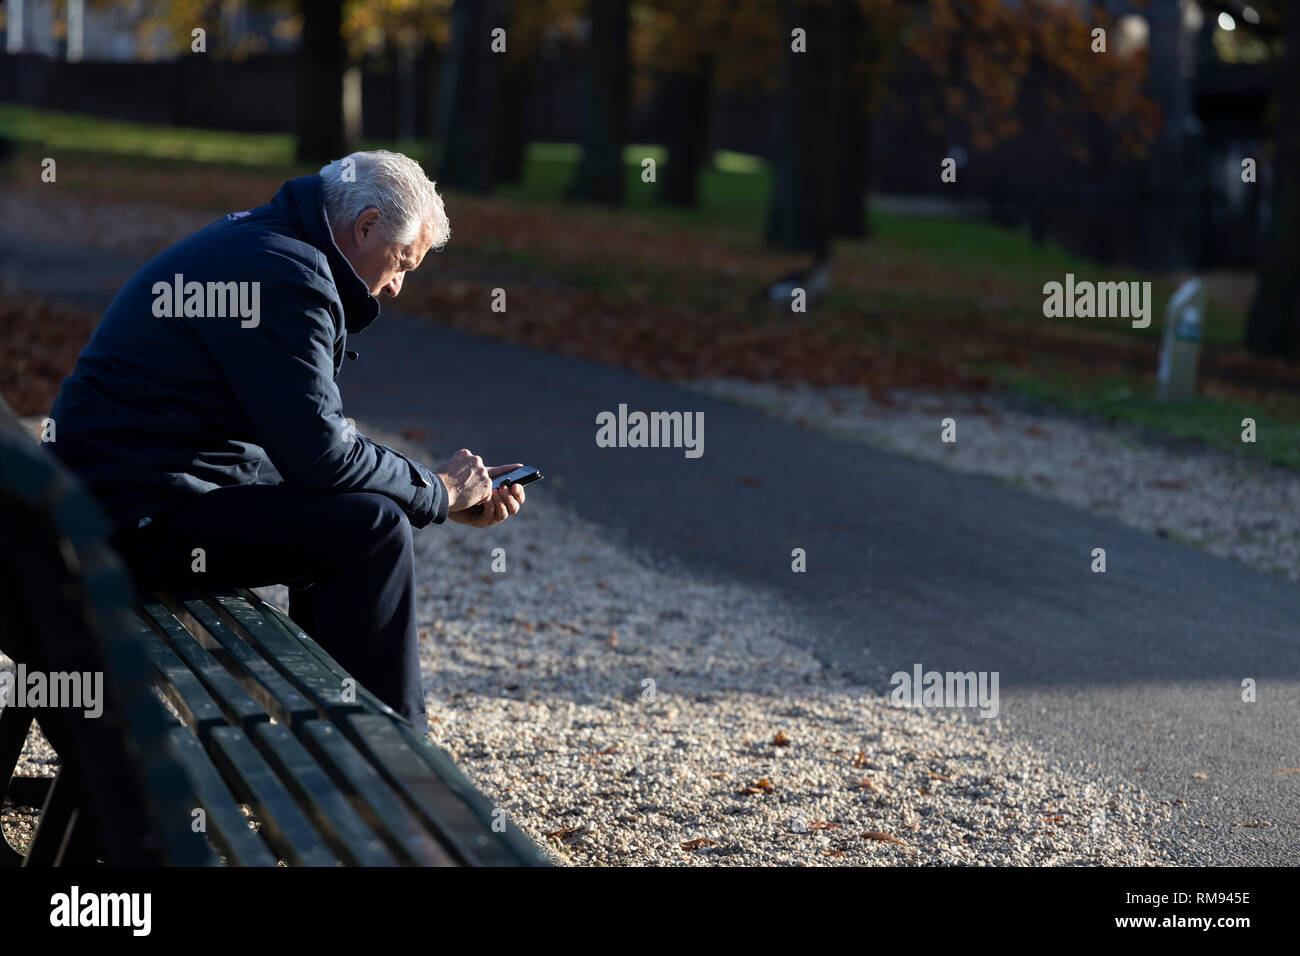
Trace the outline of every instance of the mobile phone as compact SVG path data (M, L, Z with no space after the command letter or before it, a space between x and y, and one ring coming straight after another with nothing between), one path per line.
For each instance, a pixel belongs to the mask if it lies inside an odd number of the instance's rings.
M525 485L543 478L543 474L536 468L529 466L523 466L493 479L493 488L497 489L511 485Z

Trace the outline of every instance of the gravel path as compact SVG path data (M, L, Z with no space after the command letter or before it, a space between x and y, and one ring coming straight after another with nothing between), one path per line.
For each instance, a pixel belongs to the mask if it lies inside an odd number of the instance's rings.
M558 861L584 865L1007 865L1168 864L1157 829L1180 809L1080 766L1065 771L1002 731L999 723L945 710L897 708L880 694L831 675L792 639L805 624L782 602L762 592L696 579L671 567L659 566L583 519L548 503L544 483L535 487L523 514L486 532L451 524L417 533L421 641L432 735L490 797ZM53 758L39 733L32 734L20 773L50 773ZM32 822L6 810L0 817L11 840ZM375 438L400 447L403 441L367 430ZM504 556L506 571L491 569Z
M701 391L767 412L778 418L944 465L952 470L998 477L1038 495L1074 505L1138 528L1300 581L1300 480L1294 472L1212 450L1178 448L1168 441L1154 441L1130 428L1094 425L1076 419L1027 411L1000 397L892 392L889 406L875 402L865 390L849 387L818 388L802 385L791 387L719 378L690 384ZM956 423L957 440L951 444L940 441L941 421L950 416Z

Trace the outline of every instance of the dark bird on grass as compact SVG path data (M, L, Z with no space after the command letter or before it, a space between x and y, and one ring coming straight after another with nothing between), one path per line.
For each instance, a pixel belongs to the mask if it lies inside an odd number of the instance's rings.
M758 302L785 309L791 309L793 300L797 290L803 289L805 307L825 297L830 287L830 273L832 258L827 255L816 260L810 268L793 272L767 285L756 297Z

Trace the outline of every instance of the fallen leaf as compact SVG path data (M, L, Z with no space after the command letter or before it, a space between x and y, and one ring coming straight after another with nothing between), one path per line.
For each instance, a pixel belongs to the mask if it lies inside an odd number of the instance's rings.
M683 850L692 851L704 847L718 845L718 841L702 837L693 840L681 843L680 845Z
M766 778L761 778L756 784L743 788L739 793L756 794L764 794L769 792L774 789L774 785Z
M862 834L862 838L865 839L880 842L887 842L907 846L906 842L895 836L881 831L869 831Z
M569 838L583 830L585 825L580 823L578 826L570 827L562 827L561 829L551 832L545 834L546 837L556 842L564 842L569 840Z
M816 821L808 824L810 828L826 830L832 830L840 828L841 824L837 822Z

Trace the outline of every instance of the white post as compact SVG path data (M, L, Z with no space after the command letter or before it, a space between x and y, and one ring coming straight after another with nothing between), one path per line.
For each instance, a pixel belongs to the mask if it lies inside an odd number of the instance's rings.
M8 0L7 23L6 31L7 35L6 47L7 53L20 53L23 48L23 0Z
M68 0L67 11L67 38L66 59L70 62L77 62L83 59L84 53L84 0Z

